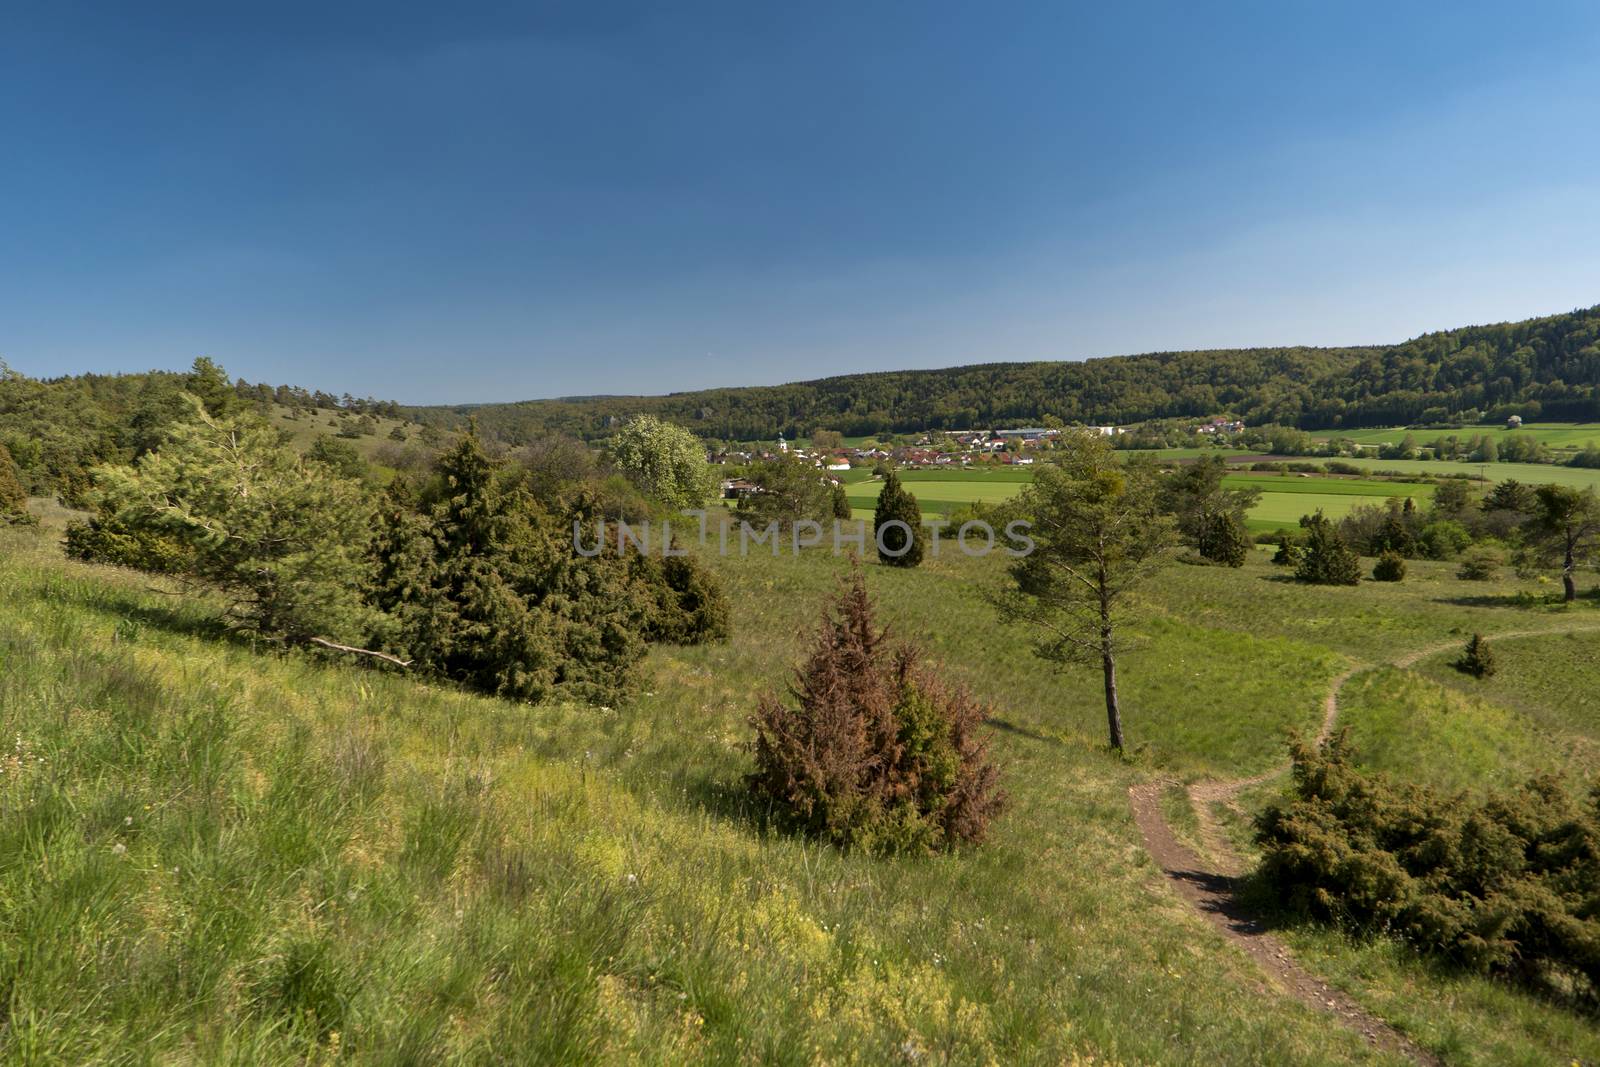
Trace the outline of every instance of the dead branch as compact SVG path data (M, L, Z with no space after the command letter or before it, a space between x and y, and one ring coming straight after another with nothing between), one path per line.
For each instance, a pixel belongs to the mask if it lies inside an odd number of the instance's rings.
M319 637L309 637L309 642L335 651L366 656L382 660L404 668L409 668L412 661L403 660L386 653L344 645Z

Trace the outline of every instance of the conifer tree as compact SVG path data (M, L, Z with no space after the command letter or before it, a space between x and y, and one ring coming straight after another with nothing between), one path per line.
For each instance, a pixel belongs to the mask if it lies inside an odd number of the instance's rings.
M853 509L843 483L834 483L831 492L831 505L833 517L839 520L847 520L852 519Z
M1461 656L1454 665L1459 670L1480 679L1494 675L1497 669L1492 652L1481 634L1474 633L1467 643Z
M1294 576L1300 581L1315 584L1357 585L1360 580L1360 560L1320 509L1311 516L1303 516L1300 522L1305 532Z
M897 474L891 470L886 476L877 501L873 526L880 562L899 567L915 567L921 563L924 553L923 538L920 533L921 513L915 497L903 488Z

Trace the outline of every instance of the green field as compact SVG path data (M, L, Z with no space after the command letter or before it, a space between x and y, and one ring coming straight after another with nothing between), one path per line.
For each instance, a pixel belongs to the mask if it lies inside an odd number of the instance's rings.
M274 654L223 636L210 600L169 596L161 579L64 562L53 546L54 513L45 534L0 531L0 729L10 761L0 782L0 973L9 1012L0 1043L19 1062L110 1062L132 1047L155 1061L219 1058L235 1062L475 1062L516 1061L873 1063L932 1055L950 1063L1399 1063L1262 982L1252 963L1177 899L1144 853L1126 799L1135 782L1262 772L1282 760L1284 730L1314 728L1326 687L1339 670L1474 630L1497 631L1600 615L1589 606L1564 614L1522 598L1537 582L1458 583L1446 564L1415 563L1407 582L1340 589L1300 587L1257 558L1238 571L1173 565L1152 583L1122 668L1131 757L1105 752L1098 677L1048 671L984 601L1004 562L945 553L914 571L868 568L886 617L986 700L1012 806L984 847L934 859L873 860L763 831L740 790L754 693L781 682L842 562L825 554L716 561L736 612L732 644L651 652L649 692L622 710L517 706L386 673ZM1320 973L1454 1064L1530 1064L1600 1060L1600 1030L1585 1016L1498 982L1440 971L1385 943L1301 927L1287 936ZM1505 778L1560 751L1568 769L1594 768L1578 697L1600 689L1600 656L1580 642L1561 658L1563 681L1550 683L1537 650L1504 649L1502 676L1470 701L1474 714L1429 714L1427 740L1382 757L1399 774L1503 766ZM1407 728L1389 700L1351 700L1356 738L1381 756ZM1439 692L1431 661L1404 684Z
M1531 436L1553 448L1579 449L1591 442L1600 442L1600 423L1588 423L1582 424L1529 422L1514 431L1508 431L1504 424L1466 426L1456 429L1409 429L1402 427L1369 428L1344 431L1319 431L1314 434L1321 439L1342 438L1373 446L1387 443L1398 444L1410 433L1420 446L1439 437L1454 436L1458 437L1513 432Z
M1226 484L1235 488L1254 488L1262 491L1259 503L1249 512L1248 523L1253 530L1263 531L1296 526L1300 517L1321 508L1330 518L1342 518L1358 506L1378 504L1392 497L1413 497L1420 503L1432 497L1432 485L1350 478L1268 473L1239 473L1226 475ZM1032 478L1031 472L1005 468L967 472L924 470L899 473L926 515L944 515L972 503L995 504L1010 498ZM880 483L871 479L868 468L856 468L846 478L847 492L856 518L870 518Z

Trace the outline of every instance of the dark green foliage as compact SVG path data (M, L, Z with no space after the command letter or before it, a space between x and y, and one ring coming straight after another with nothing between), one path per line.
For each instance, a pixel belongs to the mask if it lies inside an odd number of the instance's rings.
M344 440L320 434L306 452L307 460L323 464L341 477L358 480L367 475L367 465L355 447Z
M494 404L471 409L485 433L508 441L523 441L553 430L595 440L642 411L682 424L702 436L725 440L767 440L780 431L794 438L821 424L853 436L934 429L1029 424L1051 414L1066 422L1121 424L1232 411L1253 428L1289 423L1300 429L1406 425L1451 417L1504 419L1501 409L1552 420L1592 420L1600 403L1600 307L1508 324L1471 327L1429 334L1395 345L1335 349L1298 348L1173 352L1069 362L999 363L925 371L868 373L776 386L705 390L658 397L618 397ZM443 407L408 410L420 420L460 426L466 413ZM1297 447L1290 424L1270 444Z
M1292 744L1294 789L1291 799L1271 806L1257 821L1257 838L1264 854L1258 877L1290 908L1362 931L1390 933L1466 968L1532 976L1549 966L1584 976L1593 991L1600 981L1600 786L1581 807L1554 778L1537 778L1518 790L1477 798L1444 795L1357 771L1344 732L1319 749L1297 740Z
M1533 487L1521 483L1513 479L1506 479L1495 484L1485 495L1480 506L1484 512L1507 511L1525 515L1530 514L1534 511L1536 504Z
M573 547L573 518L549 512L519 487L502 483L497 464L470 434L440 458L441 499L420 515L401 505L388 507L378 546L374 601L396 624L391 647L424 669L486 692L533 702L559 697L595 704L618 703L632 693L657 598L639 585L611 539L593 559L580 556ZM592 532L596 516L580 510L577 515Z
M1235 567L1241 566L1248 557L1250 543L1245 521L1245 513L1260 497L1258 489L1234 490L1224 488L1223 480L1228 464L1220 457L1205 457L1180 467L1161 482L1161 501L1163 508L1175 516L1179 533L1205 560Z
M120 566L156 573L182 576L194 569L193 551L176 532L159 529L141 521L121 518L112 508L101 508L92 519L70 522L65 530L64 551L68 557L84 561Z
M843 483L834 483L831 490L832 517L839 520L850 520L853 515L853 510Z
M1374 580L1384 582L1398 582L1403 580L1406 574L1406 562L1404 557L1397 552L1385 550L1379 557L1374 567L1372 575Z
M1492 652L1483 636L1475 633L1468 641L1461 657L1452 665L1458 670L1479 679L1493 676L1497 669Z
M922 560L925 549L921 526L921 512L915 497L904 489L897 475L891 471L886 477L877 501L873 524L874 537L880 562L899 567L916 567Z
M634 565L634 578L653 594L653 610L645 627L644 636L649 642L683 645L692 645L726 640L730 633L730 605L714 575L690 555L659 557L636 554L631 557Z
M1295 564L1295 577L1300 581L1315 584L1356 585L1361 580L1359 559L1319 509L1314 515L1301 517L1300 523L1304 531L1298 559Z
M0 443L0 525L33 525L37 520L27 509L27 495L18 476L18 472L9 452L4 445Z
M988 711L962 689L946 685L924 665L912 646L891 647L878 626L860 569L827 607L806 662L797 669L788 690L790 702L768 694L754 715L756 771L747 778L750 789L781 825L848 847L877 853L930 852L980 840L1004 803L980 728Z
M1274 565L1298 568L1302 562L1304 555L1304 549L1298 538L1284 531L1280 536L1277 549L1272 559Z
M1231 513L1223 512L1208 516L1200 522L1195 541L1195 546L1200 555L1209 561L1231 567L1240 567L1248 559L1253 543L1242 519Z
M1504 562L1504 555L1490 546L1479 546L1468 553L1457 568L1456 577L1461 580L1478 581L1489 581L1495 578Z

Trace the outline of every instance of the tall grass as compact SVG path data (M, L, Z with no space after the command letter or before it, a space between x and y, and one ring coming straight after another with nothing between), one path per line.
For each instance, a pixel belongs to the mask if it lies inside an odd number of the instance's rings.
M1100 711L1092 678L1044 672L1021 635L997 627L979 592L999 576L993 562L944 557L910 573L868 568L886 617L921 635L953 674L999 704L995 742L1014 804L986 847L930 859L872 860L767 832L740 788L753 692L780 679L818 599L844 564L824 556L727 562L737 635L729 646L653 651L650 692L630 708L528 707L474 697L390 673L281 655L225 637L206 602L172 595L141 576L61 562L43 537L4 533L0 561L0 1053L19 1062L848 1062L1049 1063L1388 1062L1358 1037L1263 985L1251 964L1176 900L1142 850L1127 811L1126 787L1155 773L1204 774L1271 766L1281 729L1314 723L1321 686L1350 658L1484 617L1524 619L1528 608L1451 604L1463 591L1433 571L1415 586L1335 592L1284 586L1264 563L1238 573L1180 566L1162 578L1125 669L1129 731L1144 750L1127 763L1098 747ZM1517 1002L1564 1039L1583 1035L1573 1054L1600 1057L1600 1039L1554 1007ZM1452 1007L1480 1046L1506 1040L1504 1024ZM1430 982L1402 967L1394 984Z

